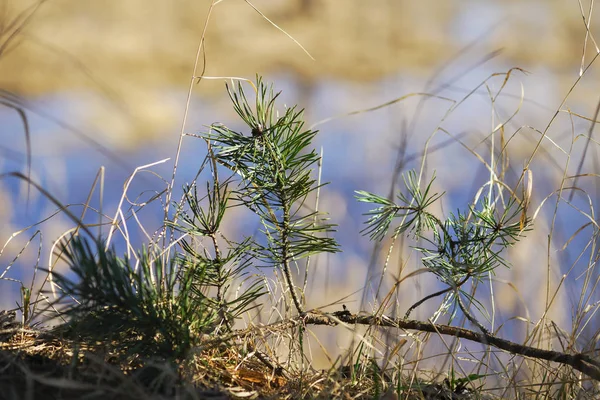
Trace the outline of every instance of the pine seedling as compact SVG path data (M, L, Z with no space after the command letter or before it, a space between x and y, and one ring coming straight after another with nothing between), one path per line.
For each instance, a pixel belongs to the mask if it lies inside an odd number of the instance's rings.
M304 128L303 111L293 107L285 109L281 117L275 109L276 100L280 93L274 94L272 88L266 85L257 77L255 105L251 107L240 82L234 89L227 87L235 111L249 128L249 132L237 132L221 124L214 124L206 137L214 150L216 161L241 177L240 186L232 192L236 199L260 218L265 239L262 245L255 241L254 248L257 257L266 265L282 269L287 288L297 311L303 313L303 307L293 281L290 266L305 256L326 252L338 252L338 243L326 235L333 231L334 225L326 222L324 215L316 211L305 211L307 198L319 188L313 170L320 158L310 144L318 132Z

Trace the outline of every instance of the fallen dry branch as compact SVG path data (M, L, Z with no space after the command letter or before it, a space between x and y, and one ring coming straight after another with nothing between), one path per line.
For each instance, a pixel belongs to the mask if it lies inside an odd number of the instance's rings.
M202 346L210 347L237 338L241 338L260 331L279 331L291 328L300 324L309 325L329 325L334 326L340 323L400 328L401 329L435 333L456 337L495 347L517 355L555 362L567 365L587 375L595 380L600 381L600 363L589 356L581 353L569 354L556 351L539 349L502 339L490 334L452 326L399 318L395 319L384 316L358 315L345 311L330 313L313 312L309 311L299 316L286 320L263 326L255 326L217 337L207 339Z

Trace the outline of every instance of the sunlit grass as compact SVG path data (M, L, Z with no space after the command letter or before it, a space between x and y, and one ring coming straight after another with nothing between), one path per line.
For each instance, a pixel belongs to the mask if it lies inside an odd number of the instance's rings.
M558 141L552 138L553 125L561 113L573 119L582 118L566 109L569 91L545 128L512 125L525 100L524 94L511 98L513 110L503 105L508 85L524 70L515 68L495 74L457 99L437 93L409 93L375 107L348 112L348 116L374 111L411 100L439 99L444 105L442 116L428 136L414 170L408 170L404 149L399 149L398 166L390 181L390 193L373 193L355 187L358 202L366 203L363 233L373 239L374 270L361 288L362 304L345 305L352 292L328 294L335 302L307 309L308 281L324 279L317 256L337 257L336 224L319 205L322 159L313 142L318 133L305 125L301 108L281 106L271 85L230 78L227 92L245 130L229 129L239 120L209 125L203 133L190 135L182 128L172 176L163 178L165 187L144 203L126 207L129 185L140 170L151 171L156 164L141 166L132 173L113 218L92 203L93 192L102 190L102 169L81 214L74 214L72 205L63 205L29 176L14 172L3 177L20 179L42 194L72 221L73 227L52 240L52 257L42 269L46 275L41 287L20 282L19 323L14 313L0 313L0 366L6 374L7 397L52 395L57 398L103 397L136 398L204 398L217 392L233 397L298 398L512 398L597 398L600 363L595 358L597 328L593 321L600 304L597 299L595 191L594 173L584 162L595 145L593 130ZM447 210L445 183L436 178L440 134L458 144L482 166L487 177L482 183L466 176L460 188L467 200L456 209ZM474 96L484 93L492 111L491 129L476 146L447 127L447 121ZM180 150L185 140L204 140L207 155L199 160L197 178L191 183L179 182ZM260 221L260 229L251 237L229 237L221 230L225 220L241 207ZM546 293L543 304L524 304L524 313L503 307L499 292L508 287L515 298L527 290ZM556 221L563 218L585 222L561 242L560 252L576 247L569 266L558 265ZM136 213L150 203L160 205L164 223L157 232L148 232ZM514 254L541 237L547 241L546 252L534 255L534 265L525 264ZM424 277L440 284L441 290L427 289L415 303L401 297ZM545 270L546 274L524 285L507 279L509 273ZM562 177L557 186L542 180L550 158ZM202 73L200 65L204 36L199 45L189 94ZM348 346L331 355L325 342L350 337ZM135 248L130 237L134 229L145 232L146 247ZM23 119L25 138L29 138L26 107L10 103ZM529 154L518 153L522 134L532 141ZM328 369L316 369L314 359L323 354L329 359ZM96 224L83 223L87 212L98 215ZM21 253L0 273L2 280L18 259ZM574 150L583 141L583 154ZM40 274L40 258L34 272ZM115 246L126 249L122 256Z

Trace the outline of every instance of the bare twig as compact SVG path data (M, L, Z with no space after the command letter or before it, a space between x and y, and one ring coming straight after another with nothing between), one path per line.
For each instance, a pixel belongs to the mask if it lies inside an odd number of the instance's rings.
M386 327L392 327L405 330L414 330L452 336L495 347L513 354L565 364L587 375L594 380L600 381L600 363L584 353L570 354L527 346L503 339L489 333L478 332L464 328L400 318L395 319L385 316L359 315L341 312L329 313L313 312L309 311L300 316L292 318L264 326L255 326L242 330L235 331L228 334L208 339L202 343L201 347L207 348L216 346L224 342L245 337L261 330L272 331L282 331L301 324L320 325L327 325L334 326L340 323Z

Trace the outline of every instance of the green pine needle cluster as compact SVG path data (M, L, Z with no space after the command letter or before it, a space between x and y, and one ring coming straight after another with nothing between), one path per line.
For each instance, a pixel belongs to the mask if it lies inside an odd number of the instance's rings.
M68 319L68 323L58 327L56 331L75 339L91 343L104 343L114 346L124 358L139 354L165 359L177 359L183 356L200 333L208 331L216 320L216 312L196 289L196 277L207 267L199 265L194 269L180 269L176 259L167 264L153 251L141 250L137 263L126 257L118 257L113 249L106 249L102 241L92 242L81 236L75 236L61 244L60 252L70 271L76 274L74 278L56 272L52 273L53 279L63 293L56 305L65 307L61 312L61 316Z
M373 204L379 206L364 214L369 217L362 232L373 240L383 240L388 233L394 220L401 220L393 230L393 236L411 232L413 238L429 245L413 247L422 254L421 261L424 266L448 287L421 300L409 308L405 315L406 319L414 309L430 298L447 294L442 309L450 302L451 317L460 309L471 322L487 333L487 331L471 313L469 305L473 305L485 315L485 307L470 293L460 288L468 282L475 283L483 280L499 266L509 267L501 252L516 242L528 228L525 201L519 200L512 194L504 204L501 200L504 192L500 185L494 201L485 198L477 204L470 205L467 212L458 211L450 214L442 221L427 209L444 195L431 192L435 176L422 188L416 171L409 171L404 177L407 195L401 193L397 194L398 204L384 197L364 191L357 191L357 201Z

